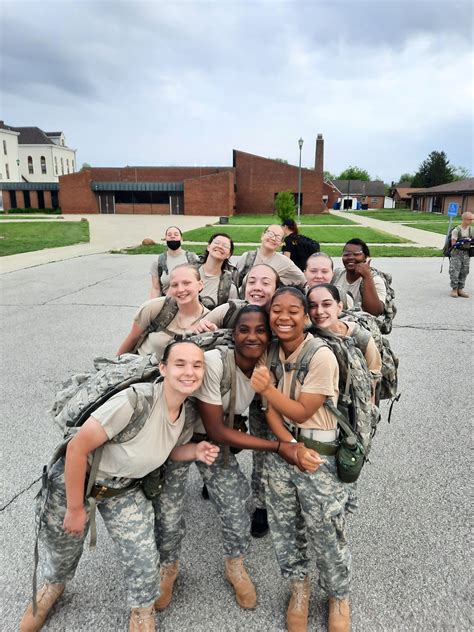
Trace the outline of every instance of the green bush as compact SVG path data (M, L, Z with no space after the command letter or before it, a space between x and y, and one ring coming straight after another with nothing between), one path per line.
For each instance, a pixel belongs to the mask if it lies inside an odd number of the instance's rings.
M281 222L282 222L288 219L295 219L296 213L296 207L293 193L290 191L284 191L278 193L275 200L275 206L276 212Z
M6 211L1 211L5 214L9 214L13 215L20 214L57 214L57 215L61 214L61 208L54 209L50 208L41 209L33 208L17 208L15 209L10 209Z

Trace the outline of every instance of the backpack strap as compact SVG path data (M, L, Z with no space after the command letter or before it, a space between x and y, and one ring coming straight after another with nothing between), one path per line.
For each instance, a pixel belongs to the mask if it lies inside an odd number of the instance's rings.
M178 312L178 306L174 297L166 296L163 306L160 312L143 331L136 344L132 352L136 354L143 341L147 338L150 333L158 331L163 331L172 337L176 334L167 329L168 326L176 316Z
M166 252L162 253L158 256L158 263L157 267L158 271L158 278L160 282L160 287L161 285L161 278L164 272L168 273L167 260L167 253Z
M245 260L243 268L239 271L239 281L238 279L239 286L242 286L243 281L248 272L253 266L255 262L257 254L257 250L252 251L248 251L245 255Z
M230 391L230 398L228 411L225 415L225 425L232 430L234 425L236 394L236 371L235 354L233 349L229 349L225 347L218 347L220 353L223 366L223 374L220 386L221 388L221 398ZM230 447L227 443L224 447L224 468L228 468L229 460Z
M233 282L232 277L232 273L227 270L223 270L220 275L217 293L217 305L220 305L228 301L229 297L229 293Z
M354 323L355 325L353 331L350 335L354 340L355 345L359 348L365 357L366 350L371 337L371 335L369 331L363 327L358 324L360 323Z
M226 329L232 329L235 323L235 320L240 309L248 304L244 299L229 299L227 302L229 307L223 319L223 323L222 327Z
M295 400L296 392L296 383L299 382L302 386L308 372L311 361L317 351L327 345L324 341L318 338L310 338L305 342L295 363L284 362L284 372L294 371L291 381L289 399Z

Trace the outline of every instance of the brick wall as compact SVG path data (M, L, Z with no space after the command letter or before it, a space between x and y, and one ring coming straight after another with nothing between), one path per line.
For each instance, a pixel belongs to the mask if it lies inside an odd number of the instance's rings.
M231 171L233 167L130 167L125 167L123 168L91 168L91 180L101 182L181 182L190 178L197 178L204 176Z
M236 213L259 213L266 214L274 212L274 199L276 193L287 190L297 193L298 189L298 167L240 151L234 150L234 165L236 169ZM322 199L323 191L323 178L321 173L308 169L301 169L302 214L323 213L324 207Z
M95 193L91 190L90 183L92 179L91 174L92 170L87 170L59 177L59 204L62 213L70 214L90 214L99 213L98 199Z
M234 189L234 174L232 170L208 176L184 180L184 203L185 215L202 215L225 216L233 215L234 211L235 198Z

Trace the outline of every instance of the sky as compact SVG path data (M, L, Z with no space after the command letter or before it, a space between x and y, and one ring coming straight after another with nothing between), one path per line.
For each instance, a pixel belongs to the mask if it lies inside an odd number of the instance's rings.
M302 166L314 167L315 137L321 132L325 140L324 168L337 176L348 165L356 165L388 183L396 181L403 172L413 173L432 150L445 151L452 165L473 169L473 3L469 0L338 0L324 1L232 0L202 1L39 0L34 2L0 0L1 101L0 118L11 126L37 126L46 131L64 131L67 145L77 150L76 163L97 166L191 165L230 166L234 149L299 164L298 138L303 138Z

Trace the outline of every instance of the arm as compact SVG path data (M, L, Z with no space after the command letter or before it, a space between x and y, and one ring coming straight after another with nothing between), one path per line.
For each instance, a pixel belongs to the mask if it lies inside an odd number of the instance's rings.
M137 343L144 331L140 326L133 322L132 327L129 333L123 341L120 346L117 352L118 356L124 353L132 352L136 346Z
M281 441L287 441L291 442L293 440L293 436L289 431L284 425L283 419L281 415L269 404L267 405L266 420L268 425L273 434Z
M152 274L151 277L151 281L150 298L156 298L162 296L162 292L160 283L159 279L157 275Z
M370 267L370 259L365 262L356 264L356 271L363 280L361 287L362 305L363 310L375 316L382 314L384 310L384 304L380 299L377 292Z
M171 460L176 461L189 461L198 460L210 465L215 461L219 452L219 447L205 441L202 441L198 443L188 443L183 445L177 446L171 451L170 456Z
M84 506L84 493L88 454L109 440L101 424L91 416L84 424L76 435L68 444L65 463L65 480L67 507L63 525L65 532L77 536L82 535L87 518Z

